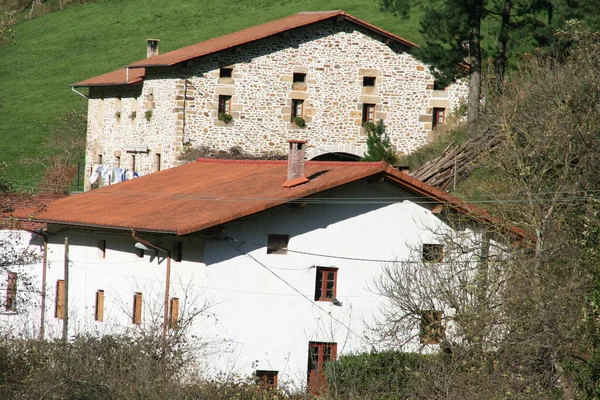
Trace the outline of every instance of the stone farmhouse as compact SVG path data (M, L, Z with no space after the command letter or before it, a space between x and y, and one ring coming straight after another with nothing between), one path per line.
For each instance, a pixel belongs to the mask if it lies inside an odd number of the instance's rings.
M437 90L430 68L409 54L415 44L341 11L304 12L158 55L158 40L148 40L148 58L133 63L122 69L73 84L73 90L88 98L88 136L86 158L87 176L85 189L89 189L89 178L101 165L120 168L118 176L109 177L107 169L99 175L106 181L119 182L123 172L146 174L178 165L178 155L187 148L205 146L226 151L235 146L253 155L272 153L285 154L288 139L308 139L307 159L320 160L356 160L364 154L366 141L365 123L383 120L397 153L407 153L426 143L434 127L444 122L448 114L458 107L467 92L465 84L455 84L443 90ZM87 95L79 91L88 87Z
M98 335L156 328L165 335L184 327L196 343L206 344L208 350L199 368L204 374L235 373L242 377L254 374L273 385L316 386L322 377L323 363L345 353L370 351L369 326L373 326L386 300L373 291L373 283L387 264L409 262L428 263L440 268L453 257L439 237L440 231L453 236L454 228L447 223L447 215L466 214L473 223L461 227L459 235L481 236L494 220L486 213L383 162L304 161L306 142L290 140L289 161L203 159L136 179L57 200L33 217L33 221L48 224L44 233L43 264L36 280L41 290L21 293L16 282L5 301L13 314L0 316L0 323L21 327L39 320L43 326L30 329L48 338L60 337L67 316L69 335L86 333ZM443 304L423 304L423 317L413 321L406 350L436 349L452 325L446 321L452 310ZM33 293L41 294L46 306L25 312L21 304L41 304L35 300L23 303L22 298ZM478 260L485 248L476 246L473 254L458 254ZM29 220L25 209L17 215ZM68 259L64 254L68 237ZM11 282L19 281L15 273Z

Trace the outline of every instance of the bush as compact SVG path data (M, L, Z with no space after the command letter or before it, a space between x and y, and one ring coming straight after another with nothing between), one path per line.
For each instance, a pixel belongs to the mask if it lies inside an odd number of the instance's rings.
M423 360L429 357L415 353L405 353L393 351L385 351L343 356L336 361L326 365L326 372L329 395L336 398L353 399L395 399L404 398L410 394L409 384L412 377L417 371Z

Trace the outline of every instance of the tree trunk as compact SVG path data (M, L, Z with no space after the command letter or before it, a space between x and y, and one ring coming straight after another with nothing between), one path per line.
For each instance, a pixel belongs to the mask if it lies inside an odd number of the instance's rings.
M481 23L483 12L483 0L474 0L472 4L471 13L469 20L471 28L469 42L470 64L470 75L467 118L467 122L470 123L477 119L479 114L481 93L481 64L482 60L481 49Z
M507 61L507 45L509 38L509 27L511 15L512 4L512 0L505 0L501 16L501 25L498 37L498 52L495 61L495 94L497 95L502 93L504 85L504 78Z

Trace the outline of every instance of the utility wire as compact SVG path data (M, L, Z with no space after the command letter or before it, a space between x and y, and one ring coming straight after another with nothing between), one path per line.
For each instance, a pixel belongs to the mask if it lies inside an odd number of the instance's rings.
M364 342L368 345L370 344L363 336L358 334L351 328L339 319L327 311L314 301L297 289L286 280L248 253L245 253L242 251L229 241L226 242L241 255L245 256L249 258L258 264L280 280L285 284L304 298L310 303L318 308L318 309L327 314L334 320L346 328L349 332L353 334Z

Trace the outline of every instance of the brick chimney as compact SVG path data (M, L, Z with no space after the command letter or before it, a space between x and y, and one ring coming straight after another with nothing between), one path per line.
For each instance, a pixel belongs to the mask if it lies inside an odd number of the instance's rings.
M288 140L289 145L288 160L288 169L287 180L283 185L284 188L289 188L308 182L308 180L304 175L304 160L307 141L299 140Z
M147 39L147 58L148 58L159 55L159 44L160 40L158 39Z

